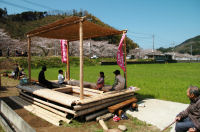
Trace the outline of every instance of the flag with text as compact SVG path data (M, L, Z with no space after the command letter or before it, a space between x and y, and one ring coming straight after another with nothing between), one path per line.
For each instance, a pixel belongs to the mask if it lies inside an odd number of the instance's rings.
M126 35L125 32L122 36L121 40L120 41L117 53L117 63L121 68L121 70L122 68L125 73L125 70L124 60L123 51L123 41Z
M62 63L67 63L67 40L60 40L61 46L61 53Z

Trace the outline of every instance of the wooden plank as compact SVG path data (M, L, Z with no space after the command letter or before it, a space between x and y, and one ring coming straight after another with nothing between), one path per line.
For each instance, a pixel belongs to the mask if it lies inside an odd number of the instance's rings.
M86 121L92 120L93 119L97 117L106 113L108 113L108 110L107 109L97 112L94 113L87 116L86 117Z
M69 92L69 93L72 92L72 87L61 87L63 88L58 88L52 89L52 90L64 93Z
M130 94L127 94L115 97L106 99L98 100L100 101L92 102L87 104L81 105L77 105L73 106L74 110L77 110L75 111L79 110L88 109L86 108L90 109L88 108L103 104L108 102L112 102L113 101L122 99L126 97L131 96L133 97L132 93L128 93Z
M58 126L60 125L60 121L65 121L66 123L70 123L71 121L67 119L62 117L55 114L40 107L30 103L16 96L11 96L13 97L8 97L11 99L21 106L27 110L31 112L37 116L38 116L42 118L53 124Z
M99 94L103 94L105 92L101 91L88 88L84 88L84 91L87 91L93 93ZM67 85L65 86L70 86L74 89L79 89L80 91L80 87L78 86Z
M59 111L55 109L42 104L32 100L28 98L21 95L20 94L20 98L21 98L31 103L43 108L56 114L65 118L67 117L67 114Z
M98 96L99 94L88 91L84 90L84 96ZM73 87L72 91L75 93L79 93L80 95L80 89L74 89Z
M73 89L72 87L66 86L68 87L56 88L51 90L56 91L68 94L69 93L75 93L80 94L80 89ZM83 95L88 97L98 95L98 94L93 93L86 91L83 93L85 94Z
M48 116L42 111L40 111L36 109L32 106L28 104L22 100L17 99L19 98L13 97L8 97L23 108L37 116L45 120L54 125L59 126L60 123L59 122L60 120L55 118L55 119L52 118Z
M107 132L108 128L104 121L103 120L99 120L99 122L105 132L106 130Z
M94 85L93 83L84 82L84 91L90 91L95 93L98 93L101 94L104 93L104 91L96 90L95 89L87 88L87 87L85 87L85 85ZM77 88L80 89L79 84L80 82L77 82L77 80L70 80L68 81L68 85L73 87L73 88ZM95 85L96 85L96 84ZM67 86L67 85L66 86Z
M28 95L22 92L19 93L22 94L22 95L27 97L33 100L38 102L49 106L53 108L57 109L61 111L63 111L67 113L69 113L75 115L76 115L75 111L62 107L48 102L35 98Z
M82 100L78 100L77 99L76 104L86 104L97 101L110 98L116 97L122 95L128 94L129 93L133 93L134 95L134 91L132 90L126 90L122 91L113 91L113 95L112 93L106 94L107 93L99 95L93 98L90 98Z
M85 115L92 112L102 109L103 109L107 107L121 102L128 99L132 98L132 95L131 97L127 97L119 100L114 100L116 101L109 102L96 106L86 109L82 110L76 112L77 116L74 117Z
M113 113L117 110L124 107L125 106L130 104L133 103L137 102L137 99L136 98L132 98L130 99L129 99L125 101L115 105L108 107L109 112Z
M19 88L23 90L33 94L44 98L58 103L71 107L71 105L75 103L75 101L79 100L79 98L77 97L66 94L60 92L54 91L50 89L41 87L40 86L32 85L25 85L27 86L18 85L17 88Z
M109 119L113 117L113 114L112 113L108 113L106 114L105 114L96 118L96 121L103 120L104 120L104 121Z

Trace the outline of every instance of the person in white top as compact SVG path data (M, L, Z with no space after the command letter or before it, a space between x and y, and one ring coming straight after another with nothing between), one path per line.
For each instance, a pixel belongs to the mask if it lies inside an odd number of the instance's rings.
M58 73L59 73L58 76L58 84L64 84L65 83L64 80L65 79L63 75L63 70L59 70Z

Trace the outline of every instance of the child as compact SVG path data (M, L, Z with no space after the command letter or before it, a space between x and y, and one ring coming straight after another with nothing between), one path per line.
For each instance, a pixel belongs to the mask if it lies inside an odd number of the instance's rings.
M101 90L104 86L104 81L105 75L104 77L104 72L100 72L100 76L98 80L97 79L97 83L96 86L97 84L96 88L97 90Z
M58 83L60 84L64 84L64 79L65 79L63 75L63 70L59 70L58 73L59 73L58 76Z

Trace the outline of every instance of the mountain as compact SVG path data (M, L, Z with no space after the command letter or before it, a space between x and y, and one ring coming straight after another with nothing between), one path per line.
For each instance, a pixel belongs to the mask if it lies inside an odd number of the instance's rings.
M191 50L192 51L192 55L200 55L200 35L197 36L186 40L184 42L174 47L165 48L161 47L158 49L156 49L164 53L167 52L172 52L174 50L176 52L184 54L185 53L191 54Z
M195 55L200 55L200 35L197 36L192 38L191 38L176 46L175 47L175 51L181 53L187 53L191 54L191 47L192 49L192 54Z
M57 20L72 16L86 16L87 19L92 22L99 25L113 28L107 24L106 24L96 17L89 13L85 10L81 10L79 11L75 10L63 12L61 11L41 12L34 12L30 11L26 12L22 12L21 14L17 14L7 15L6 9L1 9L0 7L0 29L4 30L3 31L3 35L5 32L11 39L15 39L15 41L19 41L23 43L27 40L25 34L30 31L41 26L51 23ZM109 43L107 44L115 44L117 47L121 38L121 35L115 35L113 36L108 36L92 39L95 41L105 41ZM127 48L127 52L129 52L129 50L133 49L139 46L129 38L127 36L126 40ZM5 39L1 40L0 39L0 48L1 50L2 45L6 43ZM47 45L48 48L52 48L51 45ZM2 39L3 37L0 36ZM54 41L51 42L54 43ZM3 43L1 43L1 42L5 42ZM18 47L18 46L19 45L15 46Z

